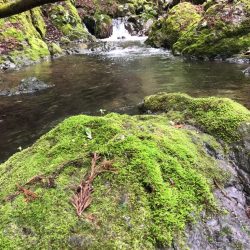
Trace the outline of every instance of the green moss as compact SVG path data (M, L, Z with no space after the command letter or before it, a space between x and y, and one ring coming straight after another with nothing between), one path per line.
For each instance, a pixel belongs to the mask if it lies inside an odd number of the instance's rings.
M95 23L94 32L96 37L99 38L106 38L110 36L112 32L112 20L108 15L97 13L95 13L94 17Z
M50 43L52 44L49 44L49 50L51 55L53 56L62 54L63 52L61 48L58 44L54 43Z
M148 44L158 47L164 47L171 48L178 40L189 28L194 26L200 21L201 17L197 10L195 6L187 2L184 2L177 5L170 10L166 18L162 18L156 21L153 26L149 34L149 37L147 41Z
M243 122L250 122L250 114L249 110L237 103L229 99L212 97L206 98L191 98L190 96L183 94L175 94L159 93L159 94L150 96L145 98L144 103L145 108L150 110L167 112L171 118L176 119L176 113L177 111L179 121L190 123L203 129L214 136L227 142L236 142L240 137L238 129Z
M41 38L41 34L36 29L33 25L34 20L34 16L38 11L34 9L33 18L30 12L27 12L20 14L4 19L4 21L1 25L0 28L2 31L0 34L0 42L7 45L7 52L12 59L16 63L23 63L24 59L35 61L47 56L49 56L49 51L47 46L45 42ZM40 28L42 31L42 25L40 22Z
M69 118L41 138L31 147L16 154L5 163L0 166L0 219L0 249L7 249L107 249L154 249L158 247L170 245L176 234L181 235L187 223L198 217L201 210L212 211L216 208L211 188L214 179L220 177L220 183L227 177L217 165L216 160L207 154L203 144L209 142L220 147L213 137L206 135L198 134L192 130L178 129L170 125L166 116L137 116L131 117L126 115L110 114L103 117L77 116ZM74 209L69 200L73 193L72 187L77 185L90 168L90 152L97 152L108 159L112 160L117 173L107 173L100 176L94 182L93 202L81 218L77 217ZM56 187L50 189L36 183L30 187L40 197L32 202L25 202L21 194L11 202L3 200L16 191L16 183L23 184L35 175L42 174L49 177L63 162L83 156L82 166L69 166L61 171L55 181ZM91 131L92 139L88 139L86 131ZM88 220L85 215L91 216L92 221Z
M191 56L213 58L217 56L225 58L241 53L249 49L250 39L249 35L250 31L250 5L248 0L235 0L232 5L225 1L209 1L204 6L205 12L198 14L197 7L191 4L185 3L176 5L168 14L166 20L165 18L160 20L155 23L149 36L148 43L154 46L171 48L175 54L179 54Z
M46 32L46 26L45 22L43 18L42 12L40 8L35 8L30 11L31 13L31 17L32 23L38 32L41 36L43 38L45 38Z
M85 39L87 40L89 35L86 29L83 25L76 9L74 5L69 1L64 1L66 2L62 3L53 4L49 10L49 15L52 22L56 27L59 31L60 31L67 37L71 40L81 39Z

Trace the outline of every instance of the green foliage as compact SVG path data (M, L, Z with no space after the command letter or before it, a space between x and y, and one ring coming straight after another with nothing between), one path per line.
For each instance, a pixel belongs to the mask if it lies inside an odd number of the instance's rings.
M169 117L183 122L187 122L203 129L212 135L227 142L235 142L240 138L239 129L240 125L244 122L250 122L250 113L248 109L237 103L229 99L212 97L206 98L191 98L190 96L183 94L175 94L159 93L159 94L150 96L145 98L144 103L145 108L154 111L163 111L168 113Z
M192 130L178 129L170 125L166 116L137 116L131 117L126 115L110 114L102 117L79 116L71 117L63 122L36 142L33 146L16 154L0 166L0 219L0 249L7 249L114 249L153 249L157 247L170 245L174 236L183 232L187 223L194 221L202 210L215 211L216 207L211 189L214 178L221 183L227 178L226 174L218 167L215 159L207 154L203 144L207 143L221 150L220 146L212 136L198 134ZM118 170L117 174L109 173L98 176L94 183L93 201L91 205L81 218L77 217L74 209L69 200L73 193L72 188L78 184L90 168L91 152L97 152L108 159L113 161L113 166ZM22 185L34 176L41 174L49 177L63 162L83 156L82 166L69 166L61 170L55 181L57 187L51 188L38 184L31 185L31 190L40 196L33 202L25 202L21 194L11 202L4 199L9 195L16 192L16 183Z

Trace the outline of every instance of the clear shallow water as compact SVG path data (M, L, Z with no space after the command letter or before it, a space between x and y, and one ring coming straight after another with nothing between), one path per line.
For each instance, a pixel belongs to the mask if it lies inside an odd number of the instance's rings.
M21 79L31 76L35 76L43 81L55 84L55 87L35 94L19 96L6 97L0 96L0 161L4 160L17 150L18 146L25 147L30 144L53 126L66 117L77 114L100 114L99 109L124 113L137 113L136 105L141 102L144 96L156 93L160 91L175 92L184 92L194 96L218 96L229 97L250 108L250 78L243 75L242 71L248 65L241 65L211 62L186 62L179 58L175 58L166 51L143 47L140 41L128 42L122 42L106 43L104 51L97 49L93 52L81 51L86 54L62 57L52 62L46 62L14 72L0 74L0 89L16 86Z

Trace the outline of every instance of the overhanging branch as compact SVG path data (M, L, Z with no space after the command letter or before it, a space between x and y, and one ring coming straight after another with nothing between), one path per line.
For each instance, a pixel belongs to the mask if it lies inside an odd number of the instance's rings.
M17 0L15 1L10 3L2 4L0 6L0 18L4 18L7 17L24 12L31 9L45 4L58 2L61 1L66 1L64 0Z

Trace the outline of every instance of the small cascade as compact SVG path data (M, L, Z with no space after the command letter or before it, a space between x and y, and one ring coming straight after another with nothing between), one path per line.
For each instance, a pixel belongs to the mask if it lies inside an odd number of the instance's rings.
M139 56L146 56L153 55L151 56L164 55L170 57L169 52L162 49L154 48L148 46L144 43L147 38L146 36L142 36L132 35L129 32L126 28L127 22L126 18L120 18L116 19L113 19L113 26L112 35L105 39L101 39L85 52L89 54L101 55L107 57L116 59L119 58L129 60Z
M101 40L108 41L113 41L111 42L118 41L131 41L140 40L144 40L147 38L145 37L134 36L130 35L129 31L125 28L125 24L126 20L123 18L116 18L118 19L113 19L112 23L113 25L113 30L112 34L109 38L103 39Z

